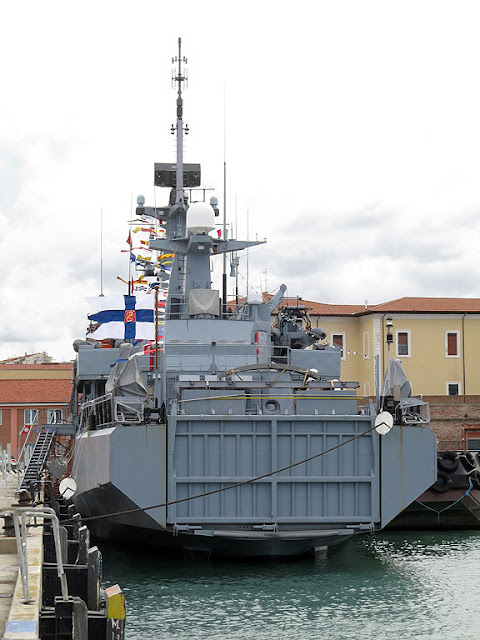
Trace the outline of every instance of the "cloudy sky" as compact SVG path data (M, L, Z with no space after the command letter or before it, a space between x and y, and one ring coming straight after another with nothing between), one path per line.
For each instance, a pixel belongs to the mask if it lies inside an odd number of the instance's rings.
M101 217L103 221L103 293L126 293L117 276L128 276L126 241L133 203L140 192L149 204L165 204L166 192L153 189L153 163L175 161L174 139L169 130L175 118L175 93L171 86L172 59L181 35L188 62L189 85L185 95L185 121L190 127L185 161L202 163L203 183L212 187L223 204L223 162L227 162L227 216L242 237L259 238L267 237L269 244L249 252L249 284L272 291L285 281L289 294L324 302L372 304L404 296L480 297L480 81L480 6L477 1L381 0L214 2L168 2L164 0L0 1L0 359L43 349L59 360L73 358L72 341L85 335L88 306L83 298L100 294ZM245 291L247 266L244 258L240 264L240 291Z

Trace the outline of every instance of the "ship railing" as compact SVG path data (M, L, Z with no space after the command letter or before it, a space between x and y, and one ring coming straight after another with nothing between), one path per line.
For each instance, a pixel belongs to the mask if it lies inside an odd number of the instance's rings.
M243 342L217 341L215 345L197 342L181 342L169 341L165 354L165 358L167 370L209 372L216 370L225 370L266 361L267 355L263 355L259 360L258 345Z
M430 415L429 404L421 399L421 395L416 397L406 398L401 400L397 407L397 419L401 424L410 425L415 425L428 424L430 421Z
M184 296L172 297L166 308L166 320L190 317L189 312L189 303L185 300ZM237 311L234 311L235 303L227 304L227 312L223 319L234 321L239 320L250 320L253 315L252 307L248 304L246 304L239 306Z
M80 414L80 430L86 429L93 430L105 428L119 424L125 425L142 423L144 416L145 402L139 398L133 397L118 397L111 394L107 394L93 400L85 402L81 407Z
M269 346L243 341L218 340L213 343L202 340L185 342L181 341L169 340L165 352L165 359L167 370L208 372L220 370L234 369L241 366L274 362L282 364L290 364L292 350L288 347Z

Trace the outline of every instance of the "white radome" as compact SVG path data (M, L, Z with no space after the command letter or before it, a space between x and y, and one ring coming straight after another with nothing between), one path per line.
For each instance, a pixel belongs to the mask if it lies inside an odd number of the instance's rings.
M186 229L195 235L206 234L215 229L215 215L213 209L209 204L202 202L195 203L192 203L188 208L186 218Z

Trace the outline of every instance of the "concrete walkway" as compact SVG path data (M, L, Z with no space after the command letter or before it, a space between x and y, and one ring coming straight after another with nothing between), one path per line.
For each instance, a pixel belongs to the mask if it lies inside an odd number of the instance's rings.
M3 530L3 519L0 519L0 638L7 640L37 640L39 636L39 613L41 605L41 572L43 560L43 546L42 541L43 527L29 529L27 540L28 572L29 578L30 601L27 605L23 599L23 587L20 575L16 541L15 536L7 537ZM14 473L7 475L7 483L0 473L0 511L13 509L12 504L16 503L15 493L18 487L18 476Z

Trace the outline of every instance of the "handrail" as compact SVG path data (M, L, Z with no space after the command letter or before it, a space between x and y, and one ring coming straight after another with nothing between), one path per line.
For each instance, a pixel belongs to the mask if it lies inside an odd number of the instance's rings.
M17 467L19 470L20 466L20 462L22 458L25 454L26 448L26 446L30 437L30 434L34 432L34 427L39 425L35 424L38 422L38 417L37 417L32 425L30 425L30 429L26 437L19 455L18 454L17 461ZM26 426L24 424L24 426L22 429Z
M68 588L66 575L64 570L61 550L59 521L54 509L47 507L21 507L11 511L4 511L0 512L0 517L13 516L18 555L23 589L24 603L30 603L30 598L28 568L26 516L40 516L51 519L53 531L56 555L57 573L60 580L62 596L63 600L68 600ZM21 515L21 529L19 522Z
M34 450L37 445L39 441L40 436L45 433L48 438L49 432L56 432L56 426L52 424L53 425L42 425L38 434L37 439L34 445ZM19 474L19 481L18 485L20 488L25 479L27 472L29 468L30 461L29 459L29 463L24 467L23 474ZM42 447L40 451L42 455L45 453L45 449L48 443L49 447L50 445L47 440L42 443ZM17 462L17 470L18 468L18 460ZM48 449L46 454L48 454Z
M122 396L117 397L110 393L88 401L82 404L80 411L80 429L89 428L103 428L110 425L123 424L123 425L134 424L139 424L144 420L145 401L134 396L130 397ZM93 416L94 426L89 424L90 416Z

